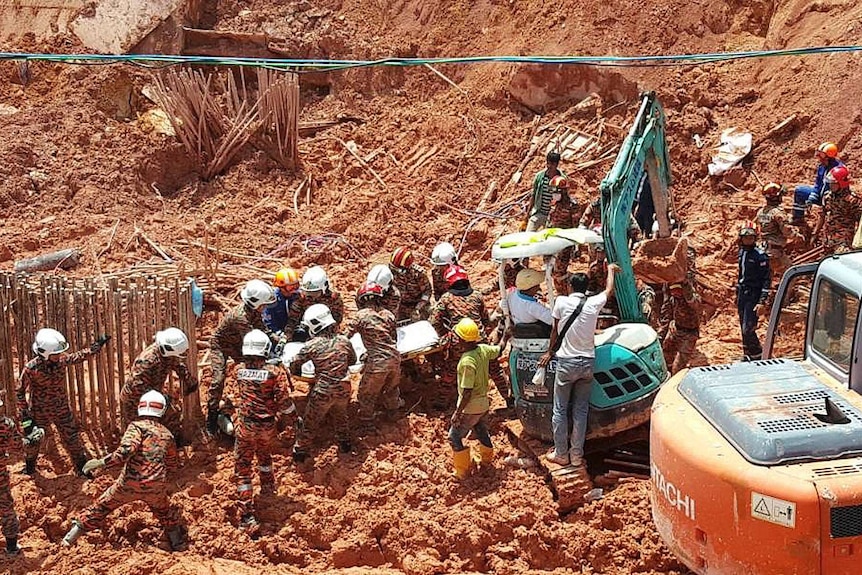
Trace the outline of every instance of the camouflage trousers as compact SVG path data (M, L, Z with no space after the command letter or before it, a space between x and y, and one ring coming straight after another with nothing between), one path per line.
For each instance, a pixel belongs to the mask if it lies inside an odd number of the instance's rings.
M375 409L379 403L386 412L395 412L399 406L400 394L399 387L401 371L401 358L397 357L386 361L376 362L371 366L367 362L359 385L357 398L358 404L358 417L364 424L373 421Z
M254 506L252 480L254 459L257 459L259 476L262 487L275 488L275 480L272 463L272 451L277 435L277 425L274 417L265 419L254 419L238 416L236 422L236 436L234 448L235 465L234 480L237 486L237 507L242 515L254 514Z
M126 383L121 389L119 398L121 417L122 429L126 428L130 422L138 419L137 410L140 397L150 389L145 389L140 393L131 390ZM160 421L172 434L177 439L181 430L181 409L178 400L167 394L165 394L167 401L166 411ZM155 390L164 393L162 389L160 388Z
M102 528L108 514L126 504L135 501L142 501L146 503L159 521L164 529L168 530L180 524L180 513L177 507L171 504L167 494L167 489L164 483L146 485L123 481L118 479L89 507L81 515L80 522L86 531Z
M671 324L668 333L665 337L663 343L663 347L666 363L672 374L675 373L688 366L692 355L696 351L696 346L699 336L699 330L681 329Z
M776 286L779 284L785 272L792 264L791 260L783 247L773 246L768 246L767 250L767 254L769 258L769 263L772 277ZM774 286L768 286L769 290Z
M327 415L332 415L337 441L349 441L349 426L347 410L350 402L351 392L350 382L345 380L336 384L323 387L316 385L309 393L304 415L297 422L295 450L300 451L306 451L316 434L320 432Z
M46 430L50 424L54 424L64 446L75 465L82 464L88 457L81 440L79 428L74 416L68 406L57 409L41 408L34 406L32 416L33 424ZM25 447L25 458L35 460L38 455L39 447L42 442Z
M2 527L2 534L6 539L17 538L19 530L19 520L15 510L10 485L10 478L7 466L3 464L0 470L0 527Z
M212 373L212 377L207 396L207 409L212 413L218 410L221 399L223 394L227 368L227 363L228 359L234 359L234 361L240 361L241 357L234 356L233 354L226 352L215 346L210 348L210 361Z
M574 247L569 247L561 251L555 256L554 265L552 276L555 290L557 294L569 294L569 287L568 278L569 280L568 268L572 260L574 253Z

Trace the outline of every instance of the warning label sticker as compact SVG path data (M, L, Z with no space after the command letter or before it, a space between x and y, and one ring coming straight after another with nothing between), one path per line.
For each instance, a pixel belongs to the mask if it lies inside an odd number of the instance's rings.
M766 521L794 529L796 520L796 504L792 502L779 499L755 492L752 492L751 507L751 515L753 518Z

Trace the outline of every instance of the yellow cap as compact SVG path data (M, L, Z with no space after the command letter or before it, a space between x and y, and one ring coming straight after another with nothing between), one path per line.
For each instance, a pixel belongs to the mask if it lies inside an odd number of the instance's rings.
M467 342L477 342L481 339L478 326L471 318L464 317L456 324L453 331L461 339Z
M516 277L515 285L518 290L526 290L541 284L544 279L544 275L539 271L527 268L519 271Z

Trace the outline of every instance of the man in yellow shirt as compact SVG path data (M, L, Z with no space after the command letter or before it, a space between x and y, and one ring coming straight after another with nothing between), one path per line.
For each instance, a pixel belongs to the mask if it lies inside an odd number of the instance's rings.
M454 476L459 479L466 479L471 472L472 462L469 448L464 446L463 440L471 430L480 443L479 448L479 464L490 465L493 459L494 451L487 425L487 420L490 403L488 398L489 362L500 355L500 347L479 343L481 336L478 325L471 319L464 317L456 325L452 331L458 338L454 344L458 347L452 352L461 354L457 367L458 402L452 417L449 433L449 440L453 450Z

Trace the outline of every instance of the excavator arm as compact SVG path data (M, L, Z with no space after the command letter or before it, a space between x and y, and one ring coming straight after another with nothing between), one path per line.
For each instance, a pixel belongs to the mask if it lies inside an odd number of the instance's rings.
M612 168L600 184L602 233L608 262L619 264L623 271L616 280L615 296L618 302L621 322L647 322L640 308L629 246L628 232L632 216L632 210L637 192L645 170L651 189L659 228L658 237L670 236L669 208L670 201L668 189L671 184L670 166L665 136L666 117L655 92L642 93L641 106L632 127L623 143Z

